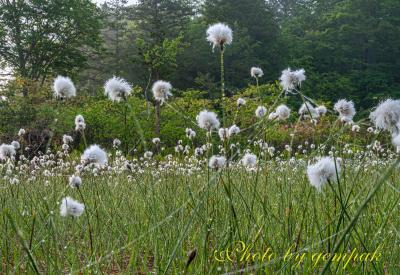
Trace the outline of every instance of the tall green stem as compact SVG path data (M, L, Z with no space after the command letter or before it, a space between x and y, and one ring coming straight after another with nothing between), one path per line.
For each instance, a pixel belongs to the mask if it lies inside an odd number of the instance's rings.
M224 73L224 47L222 44L221 46L220 61L221 79L221 100L223 119L223 125L225 125L225 112L224 108L225 100L225 90Z

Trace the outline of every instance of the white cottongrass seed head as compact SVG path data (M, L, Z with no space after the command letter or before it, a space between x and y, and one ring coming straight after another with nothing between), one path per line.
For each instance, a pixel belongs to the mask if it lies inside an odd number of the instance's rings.
M172 85L168 82L162 80L158 80L153 84L152 89L153 95L155 100L159 102L164 103L171 95L172 97L171 88L172 90Z
M73 175L69 177L69 186L72 188L79 188L82 184L82 179L79 177L81 176Z
M245 105L246 104L246 100L243 98L238 98L237 101L237 106L240 107Z
M255 112L256 117L261 118L266 115L267 111L267 109L263 106L258 106Z
M299 110L299 114L304 118L308 118L315 119L319 117L319 112L313 107L311 103L307 102L306 102L302 104Z
M322 116L326 114L327 112L327 108L325 106L321 105L315 108L315 109L319 116Z
M18 135L19 137L23 137L21 136L25 135L26 132L25 129L21 128L20 130L19 128Z
M225 24L221 23L216 23L218 24L210 25L206 32L207 36L206 40L207 39L213 46L213 50L215 47L224 47L225 45L229 45L232 43L233 37L232 31L230 27Z
M371 112L369 118L374 124L377 129L385 130L390 132L396 135L399 133L400 125L400 100L387 99L379 104L373 112Z
M69 135L64 134L63 137L63 144L68 144L73 142L73 138Z
M11 144L15 149L16 150L20 149L20 143L17 141L12 141Z
M160 142L160 138L156 137L157 138L153 138L152 141L153 144L159 144Z
M339 119L343 122L344 122L348 123L353 121L353 118L356 112L355 109L354 104L352 101L348 101L345 99L340 99L340 100L336 102L333 109L339 113Z
M214 112L206 111L208 110L204 110L200 112L196 119L199 127L208 131L210 131L214 129L218 129L220 125L220 123L218 119L216 114Z
M284 70L283 69L280 79L280 83L283 88L285 92L290 92L298 87L301 87L301 84L306 78L304 69L301 69L293 71L289 68Z
M71 79L67 77L61 76L56 76L58 77L54 80L53 87L54 96L57 98L68 98L75 97L76 95L76 89Z
M240 133L240 128L235 124L230 127L228 132L229 136L231 136L236 135Z
M264 74L263 75L263 70L261 68L257 67L252 67L250 71L251 77L256 78L262 77Z
M81 157L81 161L86 164L92 164L105 165L108 161L107 153L97 145L95 143L85 150Z
M86 124L83 116L79 114L75 118L75 130L78 131L85 130L86 126Z
M193 139L196 137L196 132L190 128L186 128L185 132L187 137L192 140Z
M356 124L352 126L352 131L355 132L359 132L361 128L360 127L360 126Z
M321 191L324 185L329 181L333 181L333 182L337 181L337 175L340 175L340 165L341 159L336 159L336 162L333 157L322 157L314 164L309 164L307 170L307 174L311 185L315 187L319 191Z
M111 100L114 101L119 102L123 99L125 100L131 93L132 88L130 84L125 80L121 78L114 76L114 77L106 81L105 85L104 86L104 92L107 97Z
M285 120L289 118L290 116L290 112L291 112L290 108L283 104L281 105L280 105L276 108L275 112L277 116L278 120Z
M251 153L246 153L241 160L242 165L248 168L253 168L257 163L257 159L256 155L255 155Z
M4 144L0 145L0 160L14 159L15 155L16 155L16 151L14 146L12 145L7 144Z
M209 160L209 167L213 169L221 169L225 166L226 162L226 158L224 156L214 155Z
M79 217L83 213L85 208L84 204L80 203L77 201L69 197L66 197L62 199L60 207L60 215L64 217L71 216L75 217Z
M225 141L225 140L229 139L230 135L229 134L229 129L227 128L221 128L218 130L218 134L221 140L221 141Z

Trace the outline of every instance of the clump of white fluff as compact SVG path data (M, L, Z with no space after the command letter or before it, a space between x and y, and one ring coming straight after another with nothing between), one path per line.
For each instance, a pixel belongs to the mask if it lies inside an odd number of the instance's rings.
M400 153L400 134L397 135L392 138L392 143L396 148L397 153Z
M104 165L106 164L108 160L106 152L97 145L91 145L90 147L86 149L81 157L81 161L86 164L95 164Z
M263 70L261 68L257 67L252 67L250 71L251 77L258 78L263 76L264 74L263 75Z
M241 160L242 165L243 165L248 168L252 168L253 167L257 164L257 159L256 155L255 155L251 153L246 153Z
M267 109L263 106L258 106L255 112L256 117L260 118L266 115L267 111Z
M18 150L20 147L20 143L17 141L12 141L11 144L15 149L16 150Z
M84 204L82 204L69 197L66 197L62 199L60 207L60 215L64 217L68 216L79 217L83 212L85 208Z
M336 102L333 109L339 113L339 119L343 122L349 123L353 121L353 118L356 112L355 109L354 104L352 101L348 101L344 99L342 99L337 102Z
M196 132L190 128L186 128L185 131L187 137L192 140L193 139L196 137Z
M387 130L396 136L399 132L400 124L400 100L387 99L379 104L373 112L371 112L369 117L374 124L377 129Z
M85 130L86 126L84 118L82 115L77 115L75 118L75 129L76 131Z
M108 80L107 81L104 86L104 90L105 94L110 100L118 102L122 100L122 99L126 99L131 93L132 88L130 84L125 80L121 78L117 77L114 76L114 77Z
M227 128L220 128L218 132L219 138L220 136L221 141L225 141L225 140L229 139L230 135L229 134L229 129Z
M359 132L361 128L360 127L360 126L355 124L355 125L352 126L352 131L355 132Z
M153 97L154 95L155 100L161 102L161 104L165 102L171 95L172 97L171 88L172 90L172 85L168 82L161 80L159 80L154 83L152 87Z
M321 105L315 108L316 112L320 115L318 116L322 116L325 115L327 112L327 108L325 106Z
M293 71L289 68L284 70L283 69L280 79L280 83L281 85L285 91L289 92L301 86L301 84L306 78L304 69L301 69Z
M152 141L153 144L159 144L161 142L160 138L156 137L157 138L153 138Z
M21 128L20 130L19 128L18 135L19 137L23 137L21 136L25 135L26 132L25 129Z
M237 101L237 106L240 107L245 105L246 104L246 100L242 98L238 98Z
M80 187L82 183L82 179L79 176L73 175L69 177L69 184L71 188L78 188Z
M282 104L283 105L280 105L276 108L275 113L277 117L278 120L285 120L289 118L291 110L286 105Z
M232 43L233 38L232 31L230 27L222 23L218 23L209 27L206 32L207 36L207 41L209 41L212 45L213 43L213 49L216 47L223 47L224 45L228 45Z
M15 157L16 153L15 147L12 145L7 144L4 144L0 145L0 160L14 159L13 158Z
M56 76L58 77L54 80L53 87L54 96L57 98L66 98L75 97L76 95L76 89L71 79L67 77L61 76Z
M315 119L319 117L319 112L313 107L311 103L307 102L306 102L302 104L299 110L299 113L301 117L306 118L310 118ZM310 116L311 114L311 118Z
M73 138L69 135L63 135L63 144L68 144L73 142Z
M340 173L340 159L336 159L336 166L335 161L332 157L321 157L317 163L308 166L307 171L308 178L311 185L315 187L319 191L321 191L323 186L329 181L337 181L337 177Z
M209 160L209 167L213 169L220 169L224 167L226 163L226 158L223 156L213 155Z
M240 128L235 124L233 125L229 128L228 134L229 132L229 136L236 135L240 133Z
M206 110L204 110L200 112L196 119L197 119L198 126L203 129L210 131L213 129L218 129L220 125L220 123L218 119L216 114L214 112L210 112Z

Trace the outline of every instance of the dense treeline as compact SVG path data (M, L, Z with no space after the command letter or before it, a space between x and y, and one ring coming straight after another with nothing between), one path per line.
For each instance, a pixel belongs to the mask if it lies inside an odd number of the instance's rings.
M277 79L283 69L289 66L305 68L308 79L305 83L304 91L316 98L330 102L344 96L354 100L360 110L371 107L381 97L397 97L400 93L400 2L396 0L322 0L318 1L302 0L212 0L197 1L183 0L141 0L130 6L126 0L110 0L98 8L88 0L72 0L67 2L37 0L33 2L27 1L0 1L0 56L3 63L13 67L21 77L42 83L58 74L67 74L73 77L82 91L92 94L100 93L100 88L111 75L118 75L143 88L157 79L165 79L171 81L178 95L192 89L205 91L204 96L210 98L218 96L219 78L218 52L213 52L205 39L207 26L216 22L225 22L231 26L234 35L233 44L226 49L225 66L227 93L231 95L249 84L249 67L260 66L265 72L262 82L271 82Z

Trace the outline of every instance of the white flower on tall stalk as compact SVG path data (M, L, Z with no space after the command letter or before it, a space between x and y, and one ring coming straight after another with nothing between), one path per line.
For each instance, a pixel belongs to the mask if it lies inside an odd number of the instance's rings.
M72 188L78 188L80 187L82 183L82 179L79 176L73 175L69 177L69 186Z
M82 115L77 115L75 118L75 129L76 131L80 131L85 130L86 126L84 118Z
M242 98L238 98L237 101L237 106L238 108L245 105L246 104L246 100Z
M319 191L321 191L323 186L330 181L337 181L337 177L340 173L340 165L341 159L336 159L336 161L331 157L321 157L317 163L308 166L307 171L308 178L311 185L315 187Z
M106 152L97 145L91 145L90 147L86 149L81 157L81 161L86 164L94 164L103 165L107 164L108 160L108 158Z
M251 153L246 153L241 160L242 165L243 165L248 168L253 168L257 163L257 159L256 155L255 155Z
M222 48L226 45L230 45L232 43L233 37L231 28L226 25L222 23L219 23L212 25L208 28L206 32L207 36L207 41L208 41L213 45L213 49L218 46Z
M355 109L354 104L352 101L348 101L344 99L342 99L337 102L336 102L333 109L339 113L339 118L342 122L351 123L356 112Z
M71 79L67 77L62 76L58 76L54 81L53 85L53 89L54 95L57 98L66 98L75 97L76 95L76 89Z
M187 137L191 140L195 138L196 136L196 132L190 128L186 128L185 132Z
M121 140L117 138L116 137L113 141L113 146L114 148L118 148L121 144Z
M278 118L278 114L275 112L273 112L269 114L268 117L269 120L274 120Z
M206 110L204 110L200 112L196 119L197 119L198 125L199 127L208 131L210 131L213 129L218 129L220 125L220 123L218 119L216 114L214 112L210 112Z
M299 112L300 116L304 118L308 118L315 119L319 117L319 112L313 107L311 103L307 102L306 102L302 104L299 110Z
M69 135L63 135L63 144L68 144L73 142L73 138Z
M226 158L223 156L213 155L209 160L209 167L213 169L221 169L225 166L226 162Z
M19 137L23 137L21 136L25 135L26 132L25 129L21 128L20 130L19 128L18 135Z
M301 84L306 78L304 69L300 69L295 71L293 71L289 68L284 70L283 69L280 79L280 83L283 88L285 92L290 92L298 87L301 87Z
M392 143L396 148L396 152L399 153L400 153L400 134L397 135L392 138Z
M125 80L121 78L117 77L114 76L114 77L108 80L107 81L104 86L104 92L106 96L108 96L109 99L113 101L119 102L123 99L124 100L126 100L129 95L131 94L131 89L132 91L131 85Z
M276 109L275 112L277 116L278 120L284 120L288 119L290 115L290 111L291 111L286 105L282 104L283 105L279 105Z
M15 155L16 155L16 151L14 146L12 145L7 144L4 144L0 145L0 160L14 159Z
M257 67L252 67L250 71L251 77L256 78L262 77L264 74L263 75L263 70L261 68Z
M255 112L256 117L261 118L266 115L267 111L267 109L263 106L258 106Z
M230 127L228 132L229 136L231 136L236 135L240 133L240 128L235 124Z
M158 144L160 143L160 138L157 137L152 139L152 143L157 145Z
M0 95L0 102L7 102L8 100L8 98L7 97L2 95L1 97Z
M360 126L355 124L355 125L352 126L352 131L355 132L359 132L360 130Z
M154 83L152 87L153 97L154 95L155 100L161 102L162 105L171 95L172 97L171 88L172 90L172 85L168 82L161 80L159 80Z
M152 158L153 154L151 151L146 151L144 154L144 158L148 159Z
M315 108L316 112L320 115L318 116L322 116L325 115L327 112L327 108L325 106L321 105Z
M196 150L194 151L195 155L195 156L199 156L203 155L204 151L202 148L198 147L194 149Z
M374 132L374 128L372 127L368 127L367 130L368 133L373 133Z
M377 129L387 130L396 136L399 132L400 124L400 100L387 99L379 104L373 112L371 112L369 117L374 124Z
M79 217L83 212L85 208L84 204L82 204L69 197L66 197L62 199L60 207L60 215L64 217L68 216Z
M220 128L218 132L219 136L221 140L221 141L225 141L225 140L229 139L230 135L229 134L229 129L227 128Z

